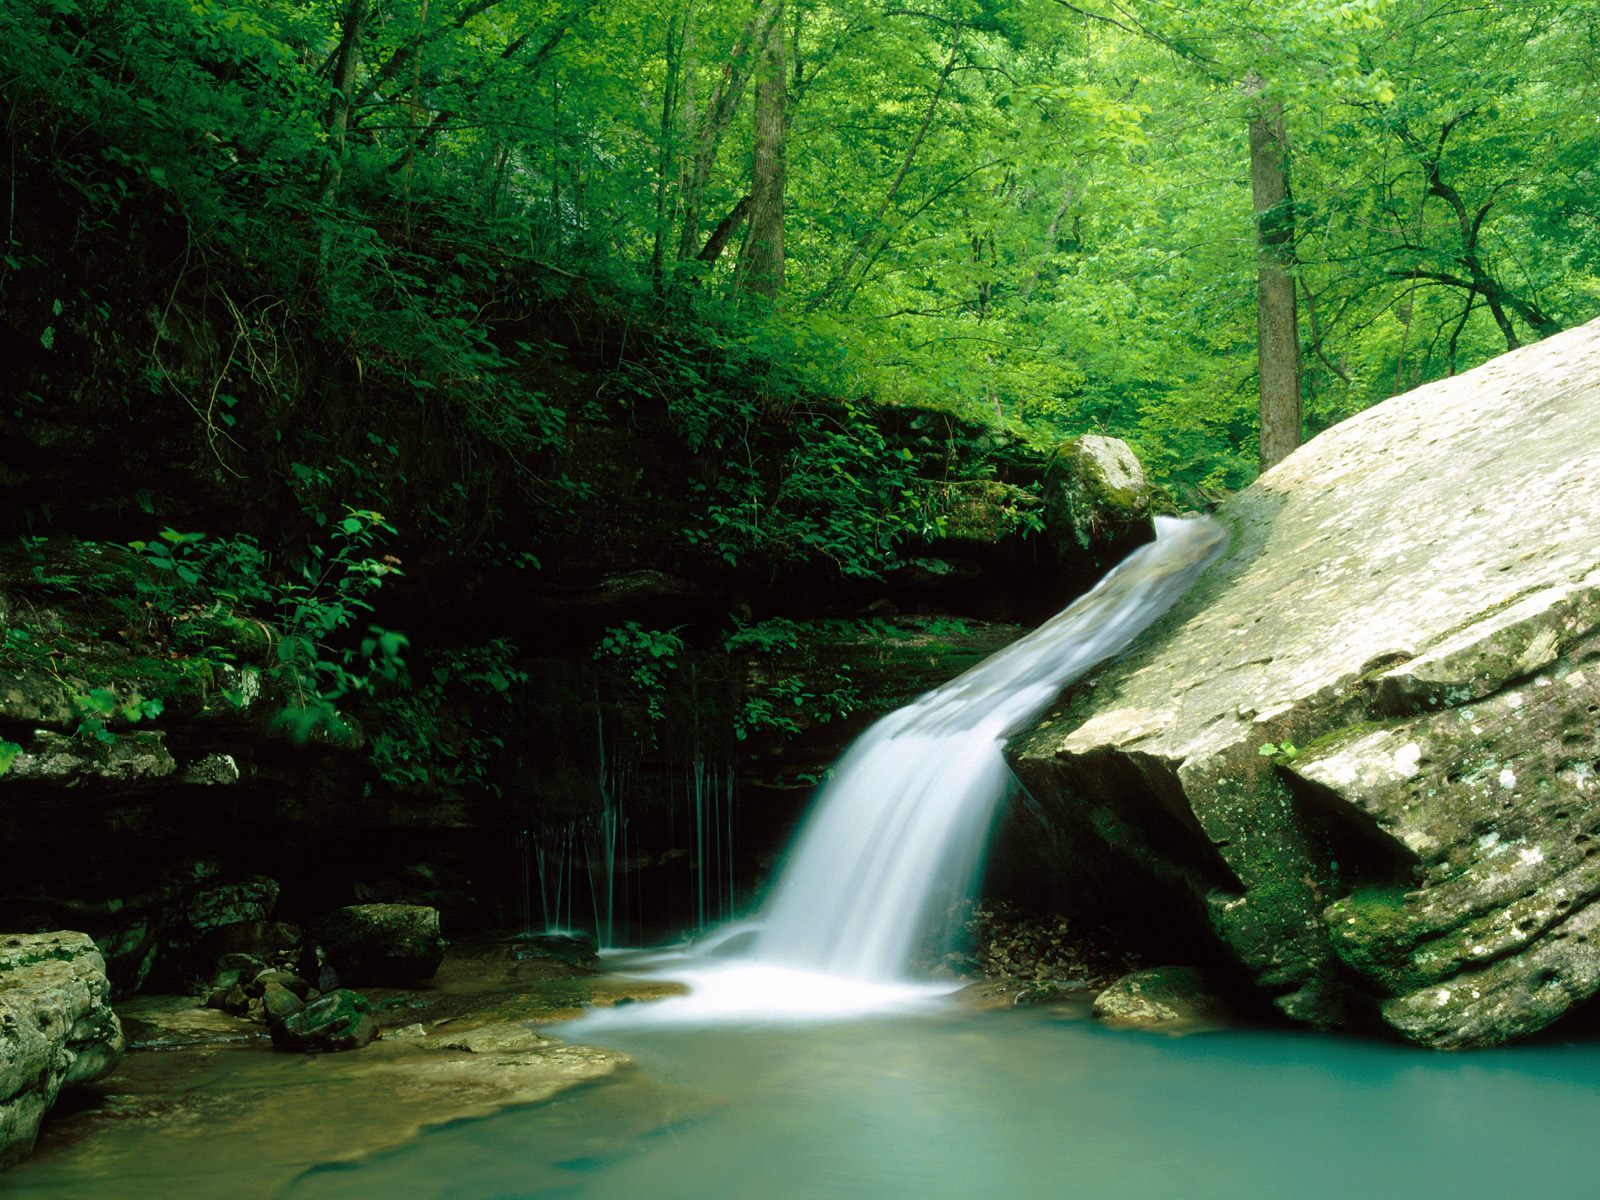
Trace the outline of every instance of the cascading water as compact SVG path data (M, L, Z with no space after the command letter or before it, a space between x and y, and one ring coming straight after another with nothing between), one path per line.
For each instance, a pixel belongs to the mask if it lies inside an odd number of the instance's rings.
M679 959L672 973L691 984L690 997L647 1007L666 1020L838 1015L896 1005L927 991L910 983L913 956L937 930L938 917L970 891L996 807L1012 781L1003 757L1004 741L1043 712L1066 685L1124 649L1186 591L1227 541L1223 529L1207 518L1156 518L1156 541L1135 551L1093 589L1033 632L874 725L844 754L802 832L751 940L733 929L716 944L747 943L739 959L708 960L705 948Z

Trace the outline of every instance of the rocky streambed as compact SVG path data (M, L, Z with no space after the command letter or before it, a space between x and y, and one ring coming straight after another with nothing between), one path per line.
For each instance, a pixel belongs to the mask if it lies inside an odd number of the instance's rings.
M406 1142L424 1128L547 1100L561 1092L613 1076L631 1063L626 1053L568 1043L541 1030L588 1007L651 999L680 990L673 984L622 979L596 971L581 946L514 938L453 945L433 978L423 985L364 987L371 1043L347 1053L287 1053L274 1047L273 1024L207 1007L195 996L142 996L117 1005L128 1053L113 1073L95 1083L85 1079L63 1096L32 1157L6 1173L8 1194L33 1191L115 1198L159 1195L180 1176L193 1195L272 1197L299 1173L318 1165L348 1161Z

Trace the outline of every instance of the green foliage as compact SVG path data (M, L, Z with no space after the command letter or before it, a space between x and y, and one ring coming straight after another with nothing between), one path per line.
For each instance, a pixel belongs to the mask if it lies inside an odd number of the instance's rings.
M483 788L498 795L499 789L490 772L496 753L504 748L504 739L492 730L497 720L513 716L518 690L528 683L528 673L515 666L516 648L509 640L497 639L485 644L442 652L434 657L424 677L412 687L380 699L373 708L377 726L370 742L371 758L382 780L392 786L405 789L446 789Z
M1277 761L1288 763L1292 761L1300 755L1301 749L1286 740L1280 743L1267 742L1258 747L1257 756L1272 758Z
M166 529L154 540L129 543L146 569L134 578L147 613L170 624L179 643L198 637L208 650L229 651L213 644L219 600L228 602L238 613L253 614L278 634L267 670L286 702L275 720L289 735L302 740L320 732L343 736L348 729L338 709L341 702L406 683L406 636L368 622L365 637L350 638L352 627L374 613L376 594L386 580L400 574L398 561L383 552L383 542L395 532L380 513L347 507L342 518L324 521L323 540L311 544L302 560L281 574L274 571L271 557L249 536L218 538Z
M22 748L19 744L0 739L0 776L4 775L10 768L15 759L22 753Z
M723 638L723 647L728 653L750 655L759 665L758 675L766 677L764 684L748 693L734 721L734 736L739 742L761 733L798 734L805 725L825 724L846 718L858 709L862 699L847 670L821 672L803 624L779 617L751 624L740 623Z
M605 631L592 652L593 660L614 664L621 668L652 722L664 719L668 676L678 668L677 658L685 648L677 628L663 631L643 628L639 623L631 621Z

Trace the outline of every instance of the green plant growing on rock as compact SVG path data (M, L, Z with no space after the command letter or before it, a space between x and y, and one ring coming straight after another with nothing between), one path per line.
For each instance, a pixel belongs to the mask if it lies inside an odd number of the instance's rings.
M610 661L621 667L644 703L648 718L653 722L664 719L667 675L678 667L677 658L685 648L679 632L682 626L667 630L646 629L637 622L631 621L604 631L592 654L594 661Z
M800 733L804 723L823 724L848 717L861 705L860 693L847 672L833 671L825 682L833 685L821 690L807 677L816 660L807 645L803 624L782 618L771 618L758 623L740 624L723 639L723 648L731 653L751 655L767 663L761 674L772 676L754 686L734 719L735 738L742 742L763 731L787 735ZM802 671L779 673L775 660L782 654L796 655Z
M405 681L406 635L369 624L367 635L351 645L348 632L357 621L373 613L375 596L385 580L400 573L398 560L382 552L382 542L396 532L379 512L347 506L341 519L321 519L326 533L287 578L275 572L271 555L246 534L223 538L166 528L154 539L129 543L143 569L135 573L135 589L147 619L166 623L177 643L198 642L228 658L245 645L270 652L267 671L287 701L274 722L296 740L318 733L347 734L348 728L337 707L342 700Z

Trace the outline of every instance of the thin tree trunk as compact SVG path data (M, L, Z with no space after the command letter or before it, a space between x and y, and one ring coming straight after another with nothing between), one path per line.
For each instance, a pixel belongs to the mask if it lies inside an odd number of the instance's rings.
M741 198L732 210L718 223L697 255L697 260L707 264L714 263L722 254L733 234L749 215L751 207L751 196L747 195Z
M960 28L958 24L953 37L951 53L939 77L922 120L906 150L900 168L882 200L843 264L818 294L813 297L807 307L809 312L828 302L849 279L857 266L867 254L869 245L878 237L882 222L909 173L918 152L933 122L946 85L959 60L960 46ZM846 297L846 308L850 297Z
M1289 177L1286 130L1281 100L1258 100L1249 125L1251 178L1258 247L1258 370L1260 385L1260 469L1265 472L1301 445L1302 425L1301 366L1294 274L1294 221Z
M319 203L324 222L319 244L318 264L319 274L327 267L332 245L332 213L338 201L343 171L345 147L359 56L361 29L369 8L369 0L351 0L342 23L341 39L336 52L333 75L333 93L330 98L326 121L328 133L328 154L321 173Z
M651 282L659 293L663 288L666 244L672 225L672 197L671 176L678 145L677 122L679 98L679 80L688 28L689 10L687 5L681 15L669 18L665 35L665 78L663 87L655 184L655 215L650 271Z
M784 284L784 211L786 164L787 95L785 33L782 21L783 0L778 0L778 10L768 35L757 72L754 120L754 147L751 180L749 220L735 282L735 290L759 296L775 302Z

